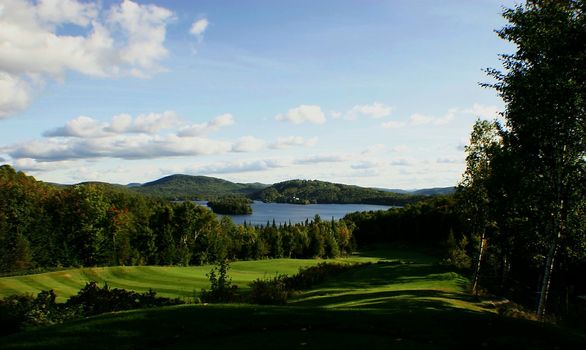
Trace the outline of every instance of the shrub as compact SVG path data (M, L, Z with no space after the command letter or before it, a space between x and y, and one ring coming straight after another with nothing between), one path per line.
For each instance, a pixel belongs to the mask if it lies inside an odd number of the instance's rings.
M228 276L229 264L226 260L223 260L206 275L210 282L210 290L202 289L200 299L204 302L210 303L229 302L233 302L238 300L238 288L236 285L232 285L230 276Z
M289 282L290 278L285 275L278 275L269 279L257 279L250 284L251 289L250 298L250 302L257 304L272 305L285 304L292 292L289 286Z

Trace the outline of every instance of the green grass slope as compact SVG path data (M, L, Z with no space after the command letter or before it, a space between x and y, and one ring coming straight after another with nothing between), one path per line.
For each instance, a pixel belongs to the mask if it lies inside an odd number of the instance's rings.
M83 268L29 275L5 277L0 278L0 297L4 297L14 294L35 294L43 290L53 289L57 295L59 303L76 294L88 281L106 282L110 287L119 288L143 292L151 288L161 295L168 297L192 297L194 290L198 292L203 288L209 288L209 281L206 275L213 267L209 265L188 267L166 266L129 266ZM232 263L229 274L235 284L243 288L247 288L247 284L258 278L271 277L277 274L294 274L302 267L315 265L322 260L313 259L272 259L274 260L242 261ZM348 259L338 259L338 261L355 262L374 261L374 258L359 257Z
M227 305L189 305L115 313L28 331L1 339L0 349L138 349L145 348L168 349L295 349L299 348L316 349L468 349L472 348L489 349L581 349L586 347L586 337L550 325L498 316L489 300L478 300L466 292L467 280L459 274L437 265L435 259L420 253L397 247L364 253L353 261L370 261L376 263L358 267L336 276L310 290L299 293L287 306ZM235 282L245 282L268 271L293 272L303 263L294 265L295 260L280 259L232 264L231 274ZM318 262L307 260L309 264Z

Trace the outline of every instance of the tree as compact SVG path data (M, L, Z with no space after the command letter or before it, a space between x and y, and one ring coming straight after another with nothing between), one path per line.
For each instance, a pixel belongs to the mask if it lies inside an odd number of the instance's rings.
M462 180L457 188L457 193L463 212L467 217L472 236L479 240L475 263L472 286L472 290L476 292L479 279L482 260L487 244L486 233L490 220L490 209L492 204L490 197L490 181L493 176L493 160L498 152L502 150L499 133L499 124L495 121L477 120L474 125L469 144L465 149L467 154L466 161L466 168Z
M578 217L583 216L586 178L586 64L586 0L528 0L526 4L504 11L503 16L511 23L497 32L500 37L516 45L516 53L501 56L505 71L489 70L489 74L497 80L493 86L507 105L503 114L506 119L505 138L505 148L514 155L523 178L518 181L523 202L522 212L527 218L527 232L533 232L532 240L535 245L534 257L541 262L541 272L538 294L537 311L539 316L544 316L553 273L558 254L573 250L567 242L583 240L584 231L580 229Z

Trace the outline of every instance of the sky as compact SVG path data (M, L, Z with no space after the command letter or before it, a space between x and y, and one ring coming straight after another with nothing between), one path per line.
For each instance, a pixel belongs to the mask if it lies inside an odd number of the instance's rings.
M504 104L493 90L481 87L478 83L491 81L483 69L501 67L499 55L514 50L494 32L506 24L500 13L516 4L511 0L303 0L265 1L194 0L154 1L0 0L0 164L8 164L43 181L71 184L86 181L102 181L122 184L151 181L172 174L206 175L238 182L274 183L291 179L313 179L372 187L412 189L457 185L465 168L465 146L475 119L496 119Z

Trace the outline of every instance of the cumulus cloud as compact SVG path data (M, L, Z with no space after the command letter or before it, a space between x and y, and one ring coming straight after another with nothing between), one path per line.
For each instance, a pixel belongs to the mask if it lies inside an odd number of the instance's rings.
M124 134L98 138L68 138L64 139L56 138L41 140L34 140L30 142L10 147L8 153L13 159L30 158L40 161L55 161L75 159L110 158L133 159L149 159L174 156L188 156L218 154L230 151L231 147L230 142L212 140L207 138L195 137L186 139L173 135L158 136L145 134L129 135Z
M251 152L259 150L265 147L265 141L251 136L245 136L238 139L232 146L232 152Z
M285 121L290 122L294 124L311 123L316 124L322 124L326 122L326 118L320 106L314 105L302 105L288 110L287 114L279 114L275 116L275 119L279 121Z
M275 149L281 149L290 147L295 146L305 146L309 147L313 146L317 143L318 139L317 137L309 138L311 139L306 139L301 136L290 136L288 137L280 137L274 142L269 145L270 148Z
M197 136L206 134L210 132L216 131L223 127L233 125L234 123L234 119L232 115L228 113L216 117L210 121L205 123L193 124L183 126L179 131L177 135L184 137Z
M72 120L66 122L65 126L46 131L42 136L49 137L89 137L106 136L103 130L106 125L90 117L84 116L80 116Z
M112 119L110 123L105 123L86 116L81 116L69 121L62 127L57 128L48 131L43 134L46 137L69 137L92 138L106 137L113 134L134 133L141 133L154 134L162 130L171 128L177 126L181 121L173 111L166 111L162 113L139 114L134 120L131 115L125 114L115 115Z
M189 32L193 35L199 38L201 38L206 30L209 24L208 20L206 18L202 18L197 20L193 22Z
M126 0L105 9L95 3L72 0L43 0L36 2L17 0L2 0L0 19L0 88L0 117L5 117L25 108L29 103L32 89L41 86L38 82L50 78L63 78L68 70L92 76L109 77L129 75L141 77L146 77L163 70L159 63L169 54L164 45L167 24L173 20L173 13L165 8L153 5L145 5ZM76 27L75 34L62 34L58 31L66 25Z
M390 129L402 128L408 126L416 126L431 125L440 126L448 124L454 120L456 116L461 110L454 108L452 108L444 115L440 117L418 113L411 114L409 118L405 121L396 121L394 120L381 123L381 127L385 128Z
M377 119L380 118L385 117L391 114L394 108L383 104L378 102L374 102L373 104L367 105L356 105L349 110L346 114L346 119L354 120L360 117L368 117Z
M7 117L16 112L24 109L28 106L30 99L29 85L23 80L16 76L11 75L4 72L0 71L0 119Z
M13 159L32 159L36 161L47 162L76 159L113 158L130 159L150 159L162 157L207 155L229 152L247 152L256 150L264 146L264 141L250 137L244 137L234 142L213 140L204 135L208 132L213 131L235 122L230 114L221 115L206 123L198 124L197 134L193 124L186 124L172 110L161 113L141 114L134 118L127 114L116 115L108 122L102 122L87 116L81 116L67 122L64 126L44 132L43 139L3 147L0 151L9 155ZM161 133L170 128L170 132Z

